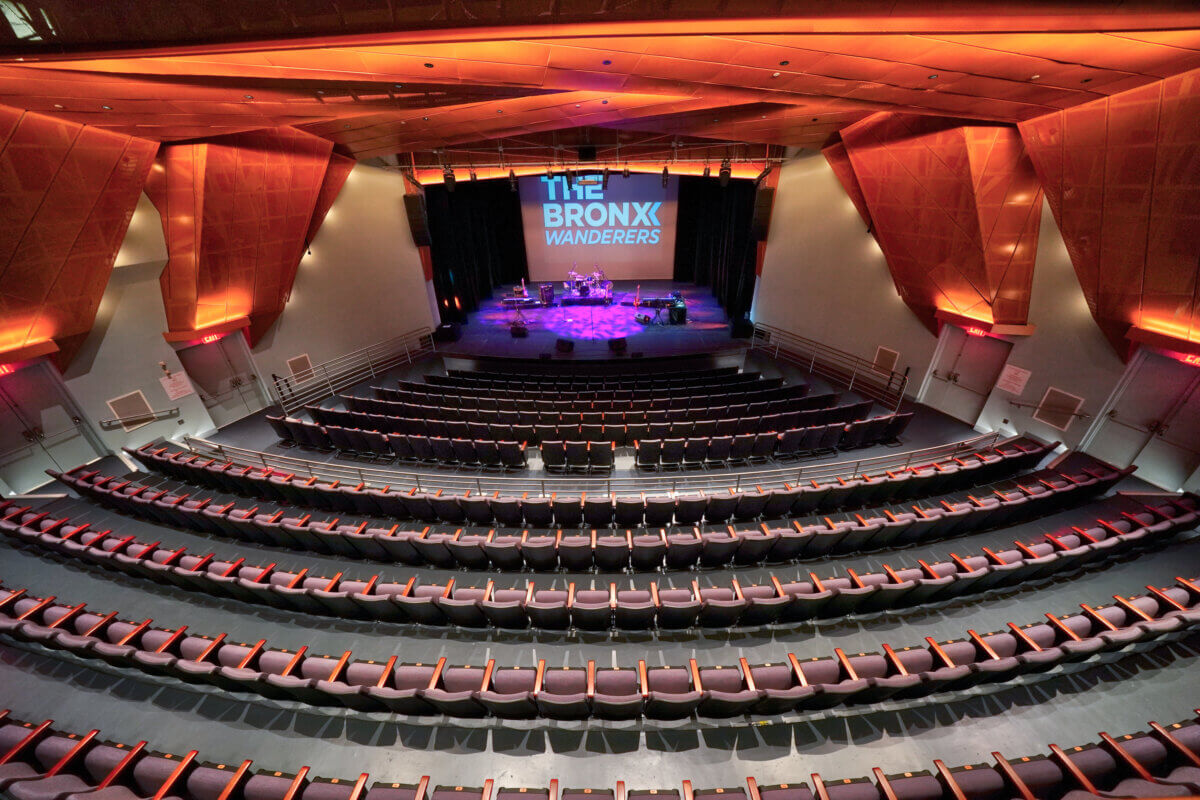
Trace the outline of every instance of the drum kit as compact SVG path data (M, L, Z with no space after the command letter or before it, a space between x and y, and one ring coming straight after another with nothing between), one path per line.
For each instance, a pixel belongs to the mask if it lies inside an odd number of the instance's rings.
M574 294L579 297L586 297L593 294L598 294L611 289L611 283L607 281L604 271L598 265L594 265L594 271L589 274L581 274L575 269L577 262L568 273L568 280L564 281L563 286L567 294Z

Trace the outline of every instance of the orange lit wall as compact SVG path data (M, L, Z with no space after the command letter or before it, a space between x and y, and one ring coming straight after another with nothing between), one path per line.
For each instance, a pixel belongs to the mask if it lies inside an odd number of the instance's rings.
M111 270L156 151L157 143L0 105L0 353L53 342L60 351L55 357L61 368L68 364L90 329Z
M315 234L315 208L322 220L348 173L347 164L337 163L325 184L332 153L331 142L287 127L217 138L204 143L165 146L146 187L162 218L169 259L160 281L170 332L197 331L239 317L250 317L250 342L255 343L284 309L308 236Z
M1191 342L1200 341L1200 298L1198 291L1200 240L1200 122L1200 69L1022 123L1020 127L1093 315L1117 351L1127 353L1130 325Z
M1027 320L1033 266L1037 247L1041 193L1018 131L1008 126L968 126L952 120L887 113L876 114L841 131L847 159L835 146L825 154L878 240L902 298L931 330L936 330L935 312L940 309L995 324L1024 324Z

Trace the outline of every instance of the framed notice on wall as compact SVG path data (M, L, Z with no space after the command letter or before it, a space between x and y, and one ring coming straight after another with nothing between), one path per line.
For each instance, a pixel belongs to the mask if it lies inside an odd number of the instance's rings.
M182 371L178 371L167 376L161 377L160 381L169 400L177 400L188 395L193 394L194 390L186 374Z
M996 383L996 388L1017 396L1022 394L1031 375L1031 371L1009 364L1004 367Z

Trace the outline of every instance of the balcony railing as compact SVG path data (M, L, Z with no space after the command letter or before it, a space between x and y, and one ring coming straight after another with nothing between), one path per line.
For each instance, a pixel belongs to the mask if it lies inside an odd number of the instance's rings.
M272 388L275 399L288 415L307 404L316 403L345 389L402 364L411 363L434 352L435 348L431 330L426 326L385 341L380 342L316 365L295 375L284 377L272 376Z
M764 351L777 360L796 366L875 401L894 411L899 409L908 381L908 374L879 368L872 362L849 353L768 325L755 323L750 349Z

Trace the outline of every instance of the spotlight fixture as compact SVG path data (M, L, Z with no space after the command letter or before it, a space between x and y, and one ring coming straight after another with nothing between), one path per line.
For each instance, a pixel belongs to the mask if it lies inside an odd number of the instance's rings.
M668 169L665 165L662 171L662 185L665 189L668 185L669 177L669 173Z
M607 167L602 170L601 182L602 190L607 190L609 181L610 171Z
M548 179L554 179L554 174L551 166L549 164L546 169L546 175Z
M569 169L565 172L566 181L566 185L568 190L572 190L574 188L575 174L573 170Z
M703 170L703 177L708 179L711 175L711 170L710 166L706 163Z
M455 187L456 179L454 172L451 166L447 164L444 166L443 173L444 183L448 192L453 192Z
M727 156L720 165L719 174L720 185L723 187L727 186L731 177L731 164L730 160Z
M474 182L478 179L475 171L472 167L469 170L469 181Z
M510 189L513 193L518 191L518 184L517 177L514 170L510 169L509 174Z
M622 177L626 179L630 177L630 167L626 164L622 171Z

